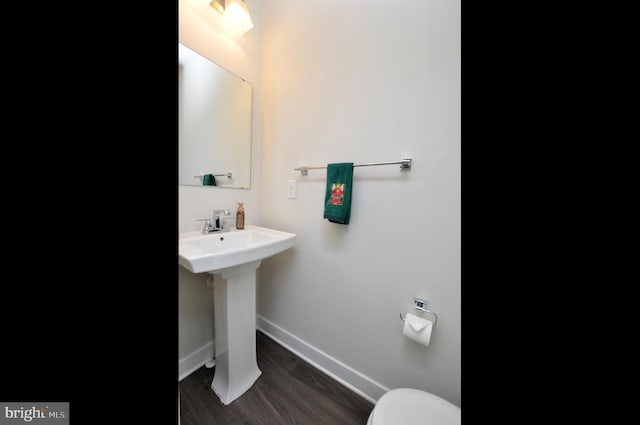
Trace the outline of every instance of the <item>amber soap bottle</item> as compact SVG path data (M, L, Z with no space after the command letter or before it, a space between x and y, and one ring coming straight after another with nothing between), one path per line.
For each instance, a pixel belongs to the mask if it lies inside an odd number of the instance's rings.
M243 204L242 202L238 202L236 217L236 229L240 230L244 229L245 223L245 213L244 209Z

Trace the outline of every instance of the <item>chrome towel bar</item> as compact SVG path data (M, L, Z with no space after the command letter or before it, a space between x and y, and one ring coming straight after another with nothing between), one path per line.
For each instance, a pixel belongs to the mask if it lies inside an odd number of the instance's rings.
M410 169L412 162L412 158L404 158L398 161L392 161L380 162L368 163L354 164L353 167L374 166L385 165L400 164L400 169ZM302 166L293 169L296 171L300 171L303 176L308 175L308 170L317 169L326 169L327 165L322 166Z
M226 173L220 174L211 174L214 176L225 176L230 179L232 178L232 172L228 172L225 174ZM201 178L204 176L202 175L197 175L193 177L196 178Z

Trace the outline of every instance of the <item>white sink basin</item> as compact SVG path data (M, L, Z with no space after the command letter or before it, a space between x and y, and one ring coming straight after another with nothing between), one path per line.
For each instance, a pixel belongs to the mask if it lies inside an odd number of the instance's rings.
M194 273L206 272L213 273L220 272L228 268L233 267L272 256L293 246L296 238L295 234L252 225L247 225L244 230L238 230L234 228L226 232L215 232L203 236L200 232L182 233L179 238L179 264Z

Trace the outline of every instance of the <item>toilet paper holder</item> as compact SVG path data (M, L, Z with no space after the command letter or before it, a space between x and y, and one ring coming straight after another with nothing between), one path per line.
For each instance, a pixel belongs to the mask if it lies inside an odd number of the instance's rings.
M436 325L437 321L437 314L434 312L425 308L427 304L427 300L419 298L415 298L414 301L414 308L419 311L425 313L427 313L433 315L435 319L434 322L434 326ZM400 313L400 319L403 321L407 320L403 316L402 318L402 313Z

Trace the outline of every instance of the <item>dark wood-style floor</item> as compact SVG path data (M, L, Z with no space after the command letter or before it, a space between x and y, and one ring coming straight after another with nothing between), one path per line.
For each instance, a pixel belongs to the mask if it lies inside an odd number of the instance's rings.
M257 362L262 374L250 389L237 399L225 407L210 387L215 370L202 367L180 382L180 425L366 425L368 417L374 405L321 372L262 333L257 330Z

